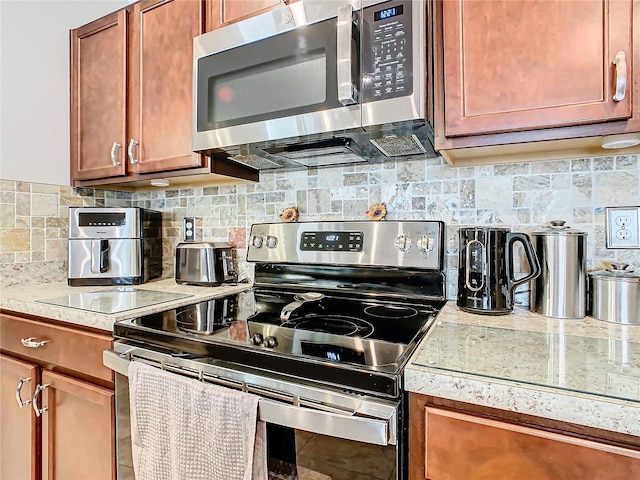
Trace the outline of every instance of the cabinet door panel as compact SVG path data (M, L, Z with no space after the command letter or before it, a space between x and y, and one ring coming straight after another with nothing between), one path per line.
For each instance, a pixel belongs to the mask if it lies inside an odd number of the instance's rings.
M134 20L131 27L130 68L130 88L131 92L129 104L130 133L128 143L133 139L140 144L132 148L132 152L138 163L132 164L129 157L129 171L141 173L171 170L203 166L203 157L192 152L192 135L193 83L192 79L193 61L193 38L201 33L202 17L201 12L202 2L187 0L142 1L134 6Z
M110 390L52 372L44 371L42 375L42 385L48 385L38 401L38 406L48 408L42 415L43 471L43 478L73 480L116 480L115 461L114 392Z
M530 0L514 2L510 0L443 0L445 91L445 136L455 136L512 131L612 121L631 117L631 67L632 57L631 0L587 0L578 2L559 0ZM623 101L614 101L615 67L612 63L618 51L624 51L627 64L627 94Z
M426 478L433 480L488 480L492 479L511 480L599 480L640 478L640 452L570 436L435 408L427 407L425 411L425 454Z
M0 479L7 479L36 480L39 476L39 470L37 461L39 441L36 416L30 403L19 407L16 398L16 392L20 380L24 378L21 390L21 399L25 401L33 398L35 387L39 382L38 369L35 365L20 361L0 354Z
M77 180L120 176L126 173L125 151L126 129L125 113L126 95L126 34L127 10L121 10L87 26L72 31L71 42L71 140L71 181ZM112 149L115 156L117 166L112 161ZM114 149L114 143L120 144L120 148Z

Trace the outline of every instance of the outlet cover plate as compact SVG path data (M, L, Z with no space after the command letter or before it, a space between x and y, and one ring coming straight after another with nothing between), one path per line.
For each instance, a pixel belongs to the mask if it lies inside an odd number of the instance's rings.
M606 247L609 249L636 249L640 248L640 206L634 206L630 207L606 207L606 221L605 225L606 233Z
M195 228L196 224L195 221L195 217L184 217L183 224L184 230L183 240L186 242L191 242L195 241Z

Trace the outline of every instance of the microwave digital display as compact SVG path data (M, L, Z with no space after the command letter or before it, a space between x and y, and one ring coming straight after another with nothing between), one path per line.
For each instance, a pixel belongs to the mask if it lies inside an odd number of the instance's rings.
M403 14L403 5L397 5L399 6L392 7L382 10L374 12L374 21L386 20L395 16Z

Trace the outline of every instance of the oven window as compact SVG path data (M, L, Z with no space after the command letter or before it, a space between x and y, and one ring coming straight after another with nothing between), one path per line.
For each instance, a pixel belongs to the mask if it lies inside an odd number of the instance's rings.
M397 451L395 446L384 446L374 445L296 430L290 428L267 424L267 443L269 480L283 479L294 480L397 480L396 459Z

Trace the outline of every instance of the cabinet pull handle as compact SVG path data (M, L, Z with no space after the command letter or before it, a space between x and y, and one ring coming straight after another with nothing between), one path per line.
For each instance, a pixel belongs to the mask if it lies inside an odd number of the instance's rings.
M23 406L27 405L32 402L31 401L30 399L22 401L21 396L21 390L24 384L29 382L31 381L31 377L27 377L25 378L20 378L19 382L18 383L15 395L16 400L19 406L19 408L23 408Z
M37 417L39 417L45 412L48 410L48 407L44 406L42 408L38 408L37 404L38 398L39 397L41 392L46 389L51 385L49 384L46 384L42 385L37 385L35 391L32 405L34 410Z
M47 340L35 341L36 337L28 337L30 338L25 338L21 339L21 342L24 347L31 348L37 348L45 346L45 344L49 342L51 340Z
M117 159L117 156L118 150L123 146L115 141L112 146L110 155L113 166L120 166L121 162Z
M626 87L627 79L627 66L625 54L623 51L618 51L613 62L615 66L615 93L612 99L617 102L624 100L625 96Z
M139 142L131 138L128 147L128 154L129 160L131 164L135 164L139 163L139 161L134 155L134 151L133 153L134 147L139 146Z

